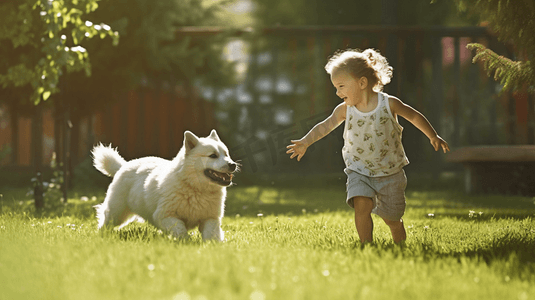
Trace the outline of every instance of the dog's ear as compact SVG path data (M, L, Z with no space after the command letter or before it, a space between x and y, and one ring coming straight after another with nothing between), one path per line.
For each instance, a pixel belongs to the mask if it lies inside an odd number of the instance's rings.
M186 155L192 149L199 143L199 138L193 133L189 131L185 131L184 136L184 146L186 151Z
M209 137L210 138L212 139L220 142L221 141L215 129L213 129L210 134Z

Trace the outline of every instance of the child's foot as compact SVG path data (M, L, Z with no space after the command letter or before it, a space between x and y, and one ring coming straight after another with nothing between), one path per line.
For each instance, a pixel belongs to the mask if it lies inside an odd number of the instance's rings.
M407 244L406 240L403 240L397 243L394 243L394 245L397 245L395 246L401 249L403 249L407 248Z
M375 245L373 242L366 241L362 242L363 241L357 241L355 245L357 249L362 249L360 250L371 247Z

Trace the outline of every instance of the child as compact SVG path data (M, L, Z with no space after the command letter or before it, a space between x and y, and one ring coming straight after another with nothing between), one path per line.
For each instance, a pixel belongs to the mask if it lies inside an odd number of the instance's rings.
M344 171L347 175L347 204L354 209L356 227L361 243L373 242L373 229L372 212L380 216L390 228L394 242L398 243L407 239L402 217L405 210L405 196L406 178L403 167L409 163L404 151L401 141L402 128L397 120L397 115L405 118L425 134L436 151L440 148L445 152L449 150L449 146L437 133L423 115L397 98L382 92L383 85L390 83L393 68L388 64L387 59L373 49L363 51L350 49L345 51L336 53L329 60L325 67L336 90L336 95L343 100L328 118L317 124L300 140L292 140L287 152L292 160L295 156L299 162L309 146L325 136L345 121L344 134L344 145L342 153L346 167Z

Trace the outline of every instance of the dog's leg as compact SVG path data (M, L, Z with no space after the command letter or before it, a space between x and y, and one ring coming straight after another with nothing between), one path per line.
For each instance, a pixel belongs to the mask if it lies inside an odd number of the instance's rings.
M97 213L98 225L98 229L102 229L106 227L112 228L122 224L129 215L130 217L130 212L124 207L118 208L108 205L110 204L105 202L95 206Z
M203 240L208 240L223 241L224 239L224 233L221 229L221 223L219 219L209 219L202 223L199 228L201 232Z
M132 212L128 209L125 196L128 195L128 186L126 186L120 182L120 178L115 178L108 188L104 202L95 206L98 220L98 228L110 227L112 228L122 224L132 216Z
M183 239L188 238L189 238L188 231L184 222L183 221L173 217L169 217L165 218L159 222L162 229L163 229L172 233L175 237Z
M121 200L117 201L107 199L104 203L95 206L97 212L98 224L98 228L101 229L105 227L110 227L112 228L122 224L130 218L132 214L125 204Z

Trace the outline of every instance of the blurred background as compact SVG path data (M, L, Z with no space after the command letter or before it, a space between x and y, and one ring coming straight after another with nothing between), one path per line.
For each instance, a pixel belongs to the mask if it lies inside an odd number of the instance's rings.
M310 177L326 179L310 181L345 184L344 165L340 152L343 144L341 127L311 147L300 163L285 154L289 140L300 138L318 122L328 116L340 101L324 68L328 58L337 50L352 48L375 48L387 57L394 70L393 81L385 87L385 92L394 95L423 113L453 150L465 146L535 144L535 120L532 100L525 93L501 92L501 85L489 77L481 65L472 63L473 53L465 45L475 42L488 46L501 55L513 57L513 46L500 43L479 17L459 12L455 1L387 0L374 1L320 0L241 0L229 1L207 0L93 0L99 7L83 16L85 27L107 26L119 36L117 46L112 41L112 35L80 42L90 64L90 77L87 68L59 73L59 82L53 93L37 105L31 100L32 84L0 85L0 180L7 184L28 183L37 171L47 175L59 168L69 179L68 186L108 183L91 165L90 150L97 143L112 144L127 159L151 155L172 159L182 146L184 130L190 130L200 136L207 136L211 129L216 129L235 160L242 160L242 172L236 178L237 184L277 184ZM409 123L401 119L405 149L411 163L405 168L408 174L429 183L446 178L462 181L462 165L446 162L443 154L434 152L427 138ZM4 35L0 42L0 75L17 61L38 64L40 36L32 33L30 28L26 36L36 42L17 48ZM16 5L2 4L14 18L18 17ZM66 34L63 43L77 45L74 35Z

